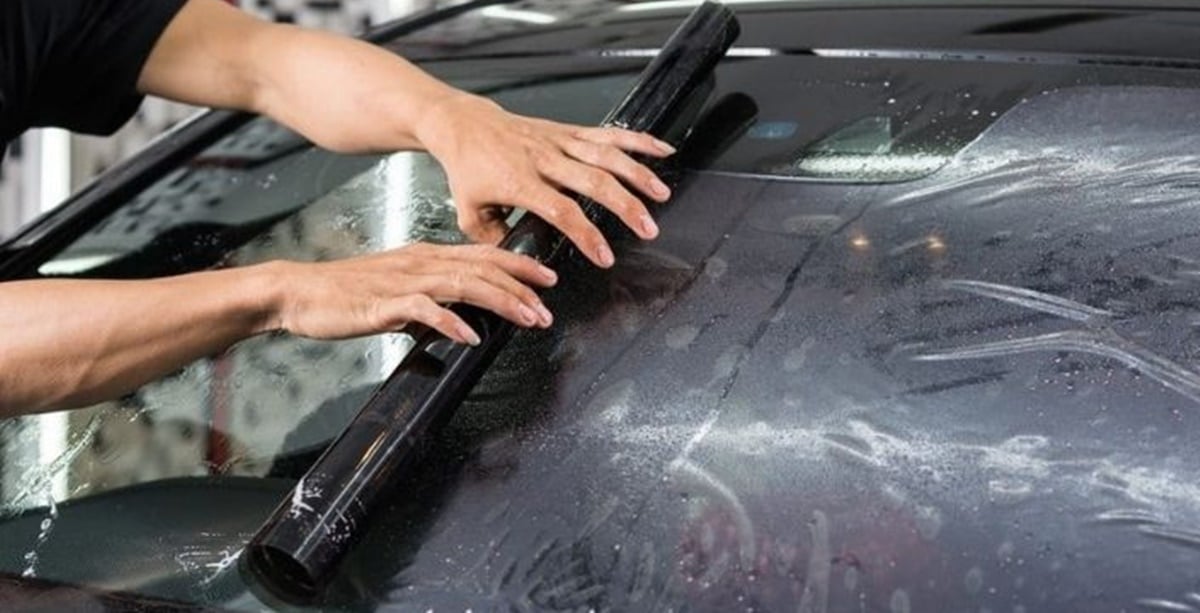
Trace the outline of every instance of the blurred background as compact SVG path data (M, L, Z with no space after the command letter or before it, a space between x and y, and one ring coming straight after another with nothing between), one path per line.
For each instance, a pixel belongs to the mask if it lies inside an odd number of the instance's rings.
M102 171L137 151L153 138L197 112L196 108L155 99L148 99L137 116L112 137L95 137L72 135L60 130L32 130L11 144L6 158L0 164L0 239L10 235L44 211L55 206ZM349 34L357 34L372 26L419 11L451 3L446 0L227 0L232 4L263 18Z

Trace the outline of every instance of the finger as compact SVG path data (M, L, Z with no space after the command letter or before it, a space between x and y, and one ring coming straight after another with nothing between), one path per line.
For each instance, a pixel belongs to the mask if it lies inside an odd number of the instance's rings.
M496 288L515 297L526 306L538 313L540 320L552 319L537 293L525 283L537 282L545 286L553 285L549 279L557 277L551 270L539 264L533 259L496 248L483 246L458 246L443 252L443 259L428 262L420 273L434 277L455 280L453 286L457 291L439 294L438 299L449 301L465 301L467 284L475 280L491 284ZM437 289L440 293L444 289L436 286L425 290Z
M531 257L502 249L481 245L479 246L465 246L457 247L465 254L468 259L479 260L485 260L501 269L505 274L521 281L543 287L551 287L557 283L558 277L554 271Z
M423 243L415 243L382 255L395 254L394 257L403 257L402 269L406 272L416 274L428 274L449 273L455 270L481 263L498 268L494 274L514 277L521 282L547 288L555 285L558 280L557 273L534 258L490 245L439 245Z
M592 199L614 213L631 229L643 239L652 239L658 235L658 228L642 201L636 197L612 175L600 169L584 164L563 156L557 156L542 162L541 171L545 177L577 193Z
M478 205L464 204L457 207L457 219L459 227L468 238L477 243L492 245L498 244L504 237L509 229L502 215L497 215L489 205L476 204Z
M498 264L489 261L480 264L474 271L483 280L506 294L517 297L527 309L519 309L519 314L531 325L538 325L549 328L553 323L553 315L534 290L514 276ZM530 320L528 310L532 311L534 318ZM542 273L534 271L534 274L542 278Z
M441 303L459 302L479 307L496 313L518 325L525 327L548 325L540 312L527 304L526 299L540 305L536 296L522 296L526 292L532 293L528 288L521 286L525 291L519 290L509 291L488 280L486 276L499 274L505 277L498 267L478 264L471 267L459 266L452 272L426 275L415 284L415 289Z
M669 187L664 183L646 166L637 162L626 153L614 146L578 139L570 138L561 143L563 150L572 157L580 161L607 171L621 178L628 184L636 187L643 193L659 202L665 202L671 195Z
M615 257L608 243L600 231L587 219L578 203L552 188L542 183L533 183L519 195L517 204L537 215L564 234L592 263L602 268L610 268L615 262Z
M603 128L580 128L573 133L576 137L596 143L610 145L626 151L640 153L658 158L666 157L674 154L677 150L669 144L648 134L612 127Z
M420 322L440 332L447 337L457 342L476 346L481 343L480 337L469 325L453 312L439 305L429 296L419 294L406 296L385 302L381 307L385 318L395 322L394 329L407 322Z

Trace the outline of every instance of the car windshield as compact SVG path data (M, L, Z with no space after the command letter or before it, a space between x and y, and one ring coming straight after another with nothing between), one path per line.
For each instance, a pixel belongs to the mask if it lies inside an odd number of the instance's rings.
M954 607L1017 610L1111 605L1105 594L1190 607L1181 584L1199 539L1200 501L1186 475L1200 464L1182 428L1200 393L1185 341L1195 321L1192 140L1177 129L1200 108L1200 78L1191 70L1105 65L782 54L729 59L719 68L671 175L678 195L660 212L664 235L652 244L618 240L620 265L607 273L572 264L547 300L559 316L554 330L518 334L468 400L342 569L322 611L414 602L452 610L703 609L909 610ZM0 570L229 608L257 607L233 566L248 537L405 354L409 340L400 334L322 343L278 334L252 339L101 407L0 422ZM274 123L258 118L162 177L38 268L42 276L141 278L279 259L328 260L422 241L461 242L443 170L423 152L351 157L320 151ZM620 99L646 58L617 55L429 60L430 71L523 113L594 125Z

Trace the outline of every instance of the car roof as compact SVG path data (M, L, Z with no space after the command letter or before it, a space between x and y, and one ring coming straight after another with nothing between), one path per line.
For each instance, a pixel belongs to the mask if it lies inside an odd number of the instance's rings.
M744 26L738 46L796 50L857 46L937 47L1176 57L1195 57L1197 46L1190 34L1196 2L881 2L812 2L742 2L730 4ZM473 11L399 38L397 48L416 57L518 53L583 52L594 49L653 48L697 2L603 2L505 4ZM1122 34L1128 30L1142 33L1136 36Z

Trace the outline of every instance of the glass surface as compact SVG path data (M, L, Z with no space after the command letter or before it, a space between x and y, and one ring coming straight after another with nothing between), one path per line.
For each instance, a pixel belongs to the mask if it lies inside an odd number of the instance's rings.
M750 125L710 123L731 135L695 134L681 159L693 172L671 172L678 195L662 212L663 239L646 245L619 240L620 267L608 273L570 268L549 301L560 317L553 332L520 334L476 389L419 474L396 488L399 496L343 570L324 609L430 602L449 609L757 609L920 610L941 606L1061 609L1053 577L1086 594L1088 576L1120 565L1122 605L1144 598L1184 603L1200 515L1186 475L1200 464L1186 445L1184 417L1200 393L1184 342L1193 318L1194 187L1189 123L1196 77L1184 71L775 56L727 63L716 72L710 104L738 92L752 98L759 111ZM256 608L233 569L244 541L407 350L402 335L327 344L273 335L254 339L99 408L0 423L0 569L241 609ZM459 241L441 169L423 154L351 157L317 151L267 121L255 121L170 174L41 268L44 276L145 277L283 258L323 261L424 240ZM594 124L619 99L633 74L626 61L592 73L578 57L433 63L430 68L524 113ZM1141 86L1110 97L1112 85Z
M215 145L184 167L176 170L41 268L43 272L80 277L141 277L205 268L239 266L279 259L313 261L343 258L426 240L449 242L460 241L441 168L426 154L400 153L391 156L345 157L288 145L296 138L264 121L259 121ZM322 447L344 424L334 420L315 438L286 438L296 425L344 389L375 384L391 372L408 349L409 338L397 334L329 343L273 334L244 341L218 357L201 360L121 400L70 413L32 417L0 423L6 470L0 512L6 516L57 504L133 484L202 475L265 475L276 458ZM36 543L30 543L25 568L15 570L42 577ZM46 463L16 461L24 456L53 461ZM265 142L285 143L266 148Z
M1193 608L1200 521L1200 449L1195 444L1200 376L1195 360L1200 202L1195 166L1200 138L1188 126L1200 107L1200 90L1102 87L1051 92L1018 106L938 174L911 183L849 186L694 173L679 181L674 201L661 212L663 235L654 243L621 242L619 265L611 271L573 269L548 301L560 316L553 331L519 335L480 383L420 469L403 482L343 571L337 602L453 610L898 611L1004 611L1187 610Z

